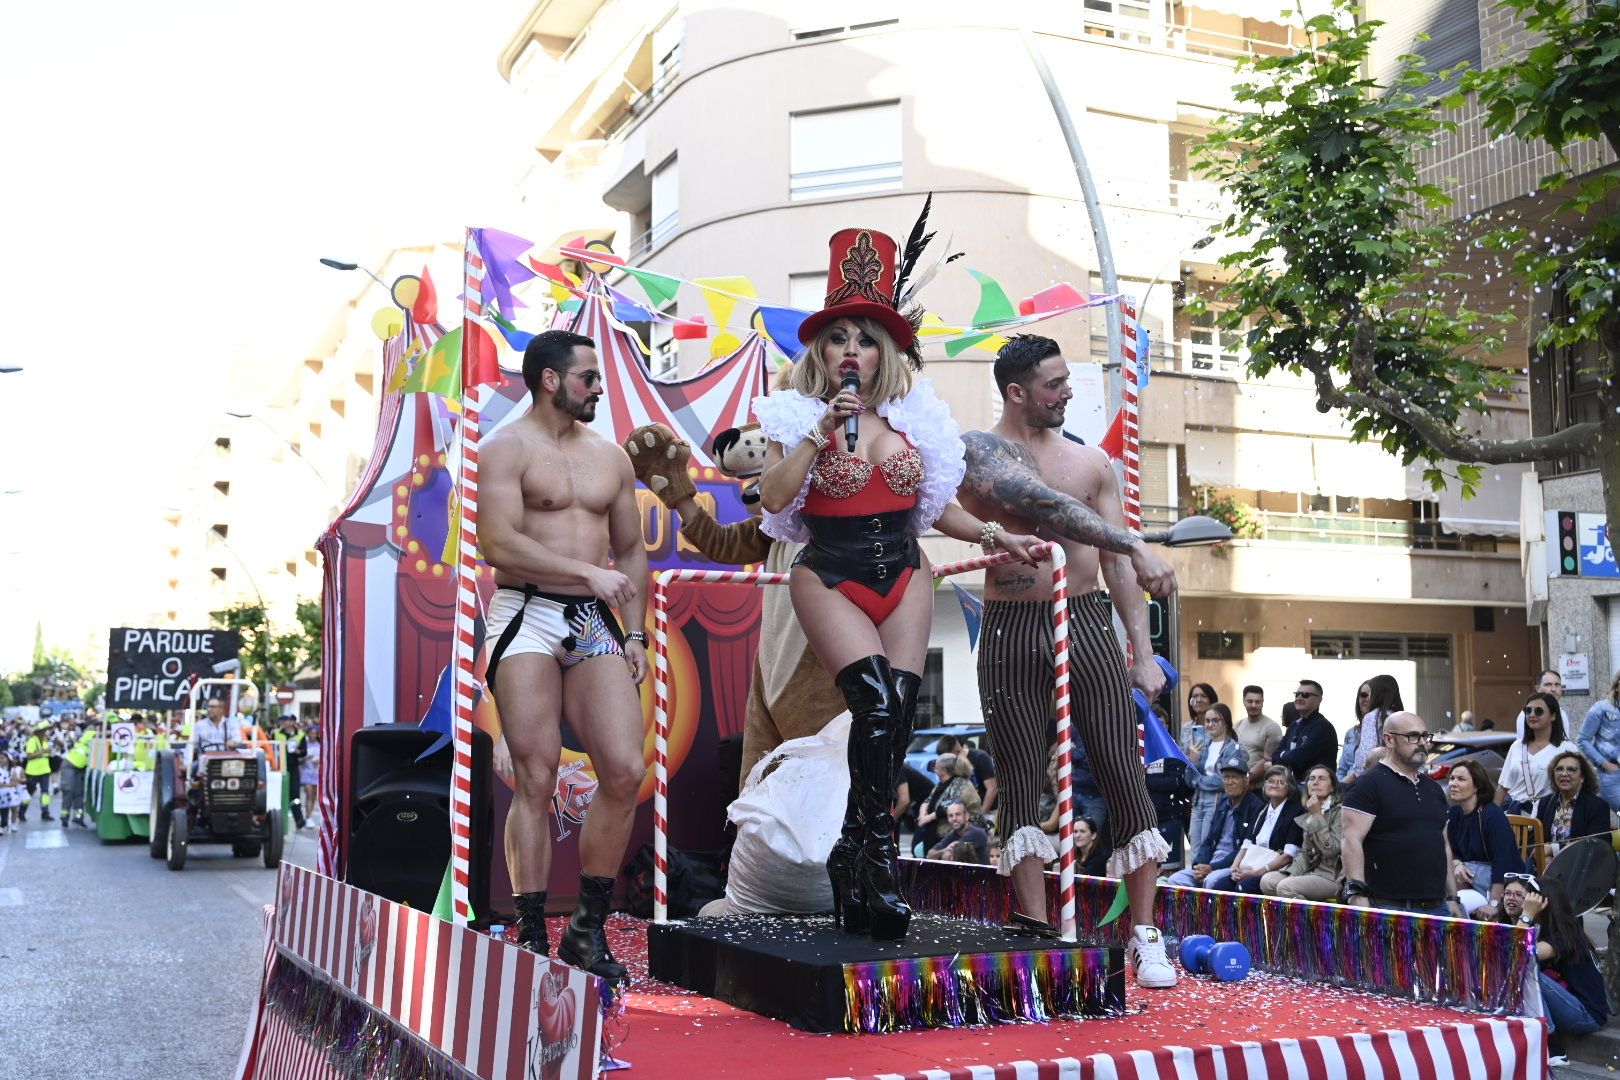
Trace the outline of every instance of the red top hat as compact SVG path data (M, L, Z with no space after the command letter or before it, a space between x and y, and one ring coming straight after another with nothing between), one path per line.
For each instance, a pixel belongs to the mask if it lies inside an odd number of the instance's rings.
M903 354L912 348L915 338L912 323L897 309L895 298L897 245L894 239L876 230L851 228L835 233L830 241L830 263L827 292L823 309L809 316L800 326L798 336L802 344L810 345L823 327L840 318L868 318L882 325L893 339L897 350Z

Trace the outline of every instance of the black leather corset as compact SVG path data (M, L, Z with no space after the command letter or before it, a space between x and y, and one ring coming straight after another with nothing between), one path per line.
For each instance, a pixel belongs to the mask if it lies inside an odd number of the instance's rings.
M881 595L887 595L905 568L921 566L917 540L909 530L910 509L852 516L805 515L803 519L812 537L794 560L794 565L808 566L829 589L843 581L852 580L869 587Z

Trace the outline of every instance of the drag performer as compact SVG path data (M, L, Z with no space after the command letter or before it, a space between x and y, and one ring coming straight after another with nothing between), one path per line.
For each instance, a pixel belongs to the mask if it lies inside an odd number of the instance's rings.
M850 793L841 833L828 860L836 917L845 929L883 939L903 939L911 914L898 886L898 854L890 808L900 765L910 737L933 610L932 579L916 538L932 526L954 538L980 542L988 553L1003 549L1030 563L1033 538L1008 532L998 523L980 521L951 500L963 475L963 446L956 423L926 380L914 381L921 364L914 324L900 309L906 280L925 246L926 206L897 274L895 241L871 229L850 229L834 234L825 307L804 321L798 335L805 346L787 388L755 400L754 411L770 440L761 488L765 532L778 540L806 542L791 571L789 590L795 612L822 666L832 673L853 717L849 745ZM859 418L855 446L846 445L845 419ZM858 390L839 386L845 371L853 374Z
M579 901L557 950L559 960L613 982L626 973L610 954L603 926L644 774L642 713L637 686L647 674L645 621L648 569L630 462L620 448L588 428L604 386L591 339L559 329L537 334L524 351L523 378L533 398L532 410L484 444L478 542L498 585L489 610L486 640L493 642L485 682L496 699L516 775L505 840L522 946L550 955L544 919L551 851L545 816L555 790L561 749L560 722L565 715L588 752L598 784L580 839ZM632 629L625 634L611 608L618 607Z
M999 351L993 373L1005 407L994 429L967 434L963 506L1062 544L1075 592L1069 600L1070 660L1075 716L1090 765L1106 801L1115 849L1108 862L1108 875L1125 879L1134 926L1130 947L1139 986L1168 988L1176 982L1152 914L1159 864L1168 854L1146 786L1125 662L1114 634L1109 603L1121 615L1134 653L1128 679L1153 700L1163 688L1164 675L1153 659L1142 589L1163 597L1176 589L1173 568L1125 528L1116 476L1105 454L1065 437L1061 427L1070 392L1067 363L1052 339L1027 334L1013 339ZM1047 919L1043 866L1058 857L1041 828L1038 803L1050 748L1055 739L1052 609L1045 578L1014 564L987 570L978 657L981 704L998 774L998 827L1002 848L998 871L1012 878L1018 906L1008 930L1055 937L1057 930ZM1109 591L1088 591L1097 581L1099 565Z

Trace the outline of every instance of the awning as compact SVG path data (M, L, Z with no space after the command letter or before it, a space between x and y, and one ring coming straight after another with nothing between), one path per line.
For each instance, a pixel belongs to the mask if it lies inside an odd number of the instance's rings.
M1532 468L1527 464L1516 463L1504 465L1485 465L1478 492L1474 498L1464 501L1459 483L1453 482L1439 494L1439 522L1445 530L1459 535L1516 537L1520 536L1520 501L1524 475Z
M1352 444L1345 440L1256 432L1223 432L1188 430L1185 451L1187 473L1191 484L1239 489L1401 500L1408 498L1407 473L1398 460L1373 443Z

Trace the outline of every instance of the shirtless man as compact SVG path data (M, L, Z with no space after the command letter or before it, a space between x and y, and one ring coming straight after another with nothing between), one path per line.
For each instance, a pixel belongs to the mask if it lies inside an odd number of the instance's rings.
M549 956L544 918L551 853L546 814L556 786L563 715L586 747L598 784L579 842L581 869L578 904L558 947L558 959L609 980L623 980L626 970L611 957L603 925L644 775L642 711L637 688L648 672L645 625L648 568L629 461L622 449L587 427L603 389L597 356L590 338L554 329L537 335L524 351L523 378L533 397L532 410L483 445L478 541L498 585L489 612L486 639L492 643L486 681L500 708L503 731L515 771L515 789L504 841L518 916L520 945ZM610 609L617 607L632 630L625 634Z
M973 514L1063 545L1069 569L1070 668L1074 714L1094 775L1103 792L1116 845L1108 874L1125 879L1134 924L1130 951L1140 986L1169 987L1177 982L1152 914L1159 864L1168 855L1146 787L1125 665L1111 623L1109 595L1126 628L1134 656L1128 679L1152 700L1161 692L1165 677L1153 658L1142 589L1164 596L1176 589L1173 568L1125 528L1117 480L1104 453L1065 438L1061 428L1070 391L1067 363L1053 340L1028 334L1015 338L999 351L993 372L1005 406L995 428L965 435L967 471L958 499ZM1008 929L1037 934L1056 933L1047 918L1042 866L1058 856L1040 828L1038 803L1055 729L1049 580L1026 566L1011 564L987 570L978 657L981 704L999 777L1000 874L1011 876L1019 907ZM1109 591L1085 591L1096 583L1100 569Z

